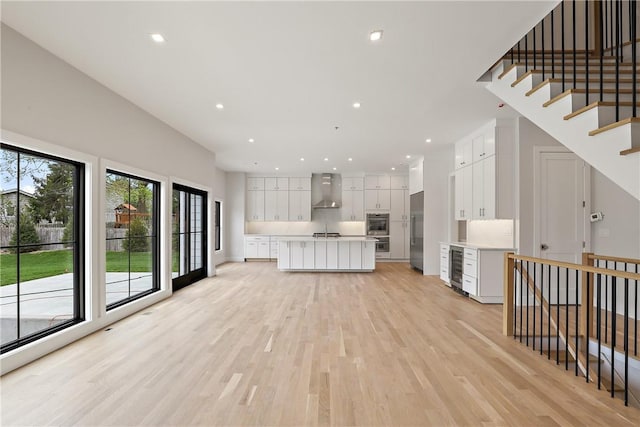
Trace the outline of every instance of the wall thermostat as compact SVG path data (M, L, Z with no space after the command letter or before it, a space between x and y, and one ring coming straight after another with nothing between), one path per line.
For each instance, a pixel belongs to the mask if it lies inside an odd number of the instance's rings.
M604 216L602 212L595 212L590 214L590 218L591 222L595 222L603 220Z

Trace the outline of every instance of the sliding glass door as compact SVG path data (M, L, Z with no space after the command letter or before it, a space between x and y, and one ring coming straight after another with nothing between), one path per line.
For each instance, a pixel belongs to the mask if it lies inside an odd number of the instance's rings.
M207 220L206 216L207 198L206 192L174 183L173 190L172 239L172 265L173 291L177 290L205 277L206 277L207 253Z

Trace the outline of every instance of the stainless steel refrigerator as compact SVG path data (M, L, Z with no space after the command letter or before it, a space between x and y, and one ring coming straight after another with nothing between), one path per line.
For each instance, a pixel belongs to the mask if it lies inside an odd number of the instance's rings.
M423 247L424 225L424 192L420 192L410 196L410 260L411 266L421 271L423 270Z

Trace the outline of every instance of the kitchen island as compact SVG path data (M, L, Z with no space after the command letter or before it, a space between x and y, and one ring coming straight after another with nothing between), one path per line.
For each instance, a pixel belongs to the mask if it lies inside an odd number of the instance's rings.
M372 272L375 268L375 256L376 238L360 236L344 237L283 237L278 237L278 256L277 265L279 270L284 271L351 272Z

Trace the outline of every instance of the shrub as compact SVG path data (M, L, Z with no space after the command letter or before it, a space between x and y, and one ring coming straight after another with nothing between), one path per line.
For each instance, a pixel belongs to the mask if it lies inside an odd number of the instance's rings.
M12 247L18 244L18 242L22 245L29 245L33 244L35 246L20 247L20 253L24 253L36 251L40 249L40 239L38 235L34 224L30 217L24 214L20 214L19 221L21 227L15 229L9 243ZM17 252L16 248L12 248L9 252L14 253Z
M147 227L142 219L138 218L134 218L130 223L127 231L123 243L124 250L134 252L145 252L149 251L149 243Z

